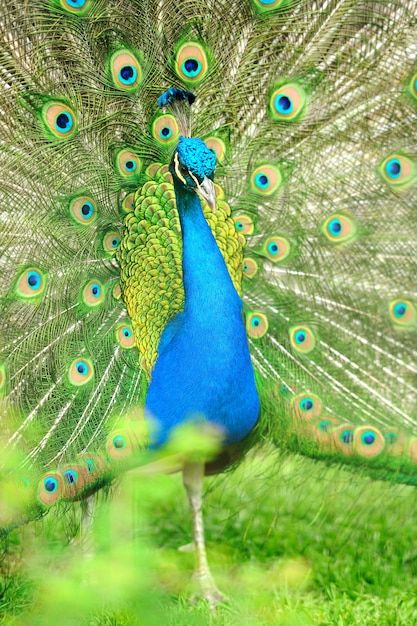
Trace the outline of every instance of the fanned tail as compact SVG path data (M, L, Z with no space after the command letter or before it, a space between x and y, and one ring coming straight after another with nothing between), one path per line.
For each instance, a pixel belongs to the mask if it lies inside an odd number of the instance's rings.
M416 330L417 326L416 239L413 228L413 200L416 178L417 49L414 41L417 12L413 2L331 1L319 5L314 1L179 2L32 1L30 5L16 0L0 11L0 203L1 299L0 372L2 443L9 456L3 473L18 466L18 477L32 482L34 492L44 505L61 495L70 498L100 486L111 474L109 459L141 446L140 436L124 430L126 415L140 426L145 380L133 330L121 297L117 250L143 184L163 176L180 132L174 116L157 111L157 98L167 87L183 87L196 93L192 132L215 150L217 158L218 201L224 202L225 225L212 226L225 243L225 256L234 252L229 226L229 204L241 244L246 244L243 268L246 323L263 403L262 429L281 446L310 455L367 466L381 477L414 482L416 474ZM159 220L154 208L143 214L145 225ZM177 242L162 238L172 250Z

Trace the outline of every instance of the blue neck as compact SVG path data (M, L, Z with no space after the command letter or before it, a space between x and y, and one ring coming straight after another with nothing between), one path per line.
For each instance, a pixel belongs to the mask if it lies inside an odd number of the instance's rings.
M223 326L225 331L230 329L230 321L225 313L231 310L239 311L241 317L241 301L234 287L224 260L202 211L200 199L194 191L186 191L182 188L176 191L177 203L182 230L183 246L183 277L185 296L184 314L194 326L209 325L211 329L215 326L220 333Z
M179 314L167 326L162 335L145 405L146 415L156 421L159 429L152 435L151 447L158 447L166 441L172 429L186 422L208 421L217 424L225 435L225 443L230 444L240 441L247 435L256 423L259 413L259 403L242 315L242 304L230 277L225 262L203 214L199 197L192 191L188 191L178 184L175 190L182 230L183 248L183 277L185 297L184 312Z

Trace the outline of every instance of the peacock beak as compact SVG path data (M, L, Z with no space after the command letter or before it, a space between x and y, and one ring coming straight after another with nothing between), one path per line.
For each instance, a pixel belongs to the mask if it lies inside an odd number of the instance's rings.
M196 186L196 191L207 203L212 210L216 212L216 200L214 184L212 180L206 177L205 176L201 183Z

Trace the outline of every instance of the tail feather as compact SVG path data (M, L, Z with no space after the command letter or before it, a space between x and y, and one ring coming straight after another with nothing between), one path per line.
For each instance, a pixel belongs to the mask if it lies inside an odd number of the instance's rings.
M169 159L179 133L169 114L156 112L157 97L169 86L185 87L197 93L193 116L193 134L204 137L218 154L217 181L225 192L244 250L244 306L253 359L259 373L265 431L282 446L314 456L368 467L384 477L414 482L417 409L417 379L415 333L417 328L416 251L413 204L417 175L415 2L397 2L285 0L279 3L181 0L139 2L87 0L78 7L64 0L34 0L29 4L15 0L0 12L0 293L0 387L4 448L19 452L19 466L42 482L79 464L80 453L99 454L98 473L86 486L97 485L108 476L107 453L125 414L138 412L146 383L139 367L138 349L119 341L118 328L130 326L118 283L120 270L115 255L136 190Z

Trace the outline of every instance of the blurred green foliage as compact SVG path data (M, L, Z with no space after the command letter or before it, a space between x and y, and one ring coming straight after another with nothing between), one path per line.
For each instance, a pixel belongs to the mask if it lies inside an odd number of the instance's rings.
M180 475L143 475L135 470L122 477L108 500L103 496L99 499L94 534L95 549L77 542L79 508L63 514L62 506L53 508L45 519L11 533L1 563L0 623L15 626L179 626L197 625L242 626L374 626L412 626L417 623L417 561L416 514L417 492L414 488L375 482L355 474L296 457L281 457L276 450L265 448L252 455L234 471L207 480L205 503L206 535L209 557L217 583L230 600L213 612L202 602L192 602L193 553L178 548L191 541L191 521Z

